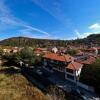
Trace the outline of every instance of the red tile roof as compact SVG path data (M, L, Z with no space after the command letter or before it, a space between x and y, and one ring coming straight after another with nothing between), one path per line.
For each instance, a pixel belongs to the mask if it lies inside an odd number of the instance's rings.
M40 51L34 51L35 54L42 54L44 52Z
M41 48L35 48L34 51L43 51L43 49Z
M78 62L84 64L93 64L91 63L95 62L96 58L95 60L95 57L91 57L91 55L87 60L77 61Z
M71 64L70 62L66 68L74 70L74 71L80 69L78 68L82 68L83 64L81 64L77 62L71 62Z
M68 55L62 55L53 53L50 53L46 54L42 57L49 59L60 61L69 62L73 60L74 58L72 56Z
M98 50L100 50L100 47L97 47Z
M100 58L100 54L96 57L99 58Z
M88 51L95 51L96 49L100 50L100 47L93 47L85 50Z

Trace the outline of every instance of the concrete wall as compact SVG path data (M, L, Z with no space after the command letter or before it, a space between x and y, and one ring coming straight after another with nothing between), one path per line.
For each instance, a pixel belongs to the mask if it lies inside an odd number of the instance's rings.
M76 82L76 74L75 76L76 72L76 71L72 73L67 72L65 68L65 79L66 79L72 82ZM73 76L75 78L73 80L67 77L67 74Z
M76 76L80 76L81 71L82 67L80 68L78 68L80 69L76 71Z
M76 81L76 80L74 75L74 80L71 79L67 77L67 74L65 74L65 79L75 83Z

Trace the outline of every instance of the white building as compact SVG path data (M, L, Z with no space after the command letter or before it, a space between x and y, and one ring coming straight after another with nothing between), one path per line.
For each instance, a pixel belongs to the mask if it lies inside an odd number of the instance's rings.
M53 50L52 51L55 53L59 52L57 51L59 50L55 47L51 49Z

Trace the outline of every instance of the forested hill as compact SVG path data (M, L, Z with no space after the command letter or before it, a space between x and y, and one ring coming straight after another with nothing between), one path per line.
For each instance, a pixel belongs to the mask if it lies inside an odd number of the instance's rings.
M66 45L66 41L62 40L56 40L42 39L31 38L25 37L14 37L10 38L0 41L0 45L11 46L37 46L41 47L50 46L55 46L53 45L57 46L57 45L61 46L61 45L65 46Z
M77 39L71 42L79 44L79 43L82 44L80 43L88 45L92 43L93 44L98 44L100 47L100 34L94 34L90 35L86 38L81 39Z
M86 38L90 41L95 41L96 42L100 41L100 34L94 34L89 36Z
M39 39L24 37L14 37L10 38L0 41L0 45L11 46L37 46L41 47L50 46L66 46L68 44L75 44L73 43L77 44L81 44L82 42L82 44L97 43L100 45L100 34L93 34L89 36L88 37L83 39L69 40L70 41L66 40L57 40L43 39Z

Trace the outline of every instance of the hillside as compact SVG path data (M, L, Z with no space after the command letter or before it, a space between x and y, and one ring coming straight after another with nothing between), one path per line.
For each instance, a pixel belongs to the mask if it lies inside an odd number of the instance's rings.
M80 44L78 43L82 44L80 43L85 44L96 43L100 45L100 34L93 34L89 36L88 37L83 39L69 40L70 41L66 40L57 40L43 39L30 38L26 37L14 37L10 38L0 41L0 45L11 46L33 46L34 47L35 46L39 47L54 46L67 46L65 45L72 43L73 44L77 43L75 44Z
M34 100L32 99L37 100L48 100L44 94L38 89L28 82L26 78L19 73L17 73L19 72L13 69L14 68L6 67L1 67L0 65L0 100Z
M73 45L74 44L83 44L87 45L94 44L98 44L100 47L100 34L93 34L86 37L87 38L73 40L71 41Z
M44 47L48 45L49 47L49 45L53 46L56 45L54 46L61 45L66 45L66 41L62 40L56 40L42 39L31 38L25 37L13 37L11 38L10 38L0 41L0 45L11 46L32 46L36 45L34 46Z
M87 40L91 42L94 41L92 42L100 41L100 34L94 34L90 35L86 38L83 40Z

